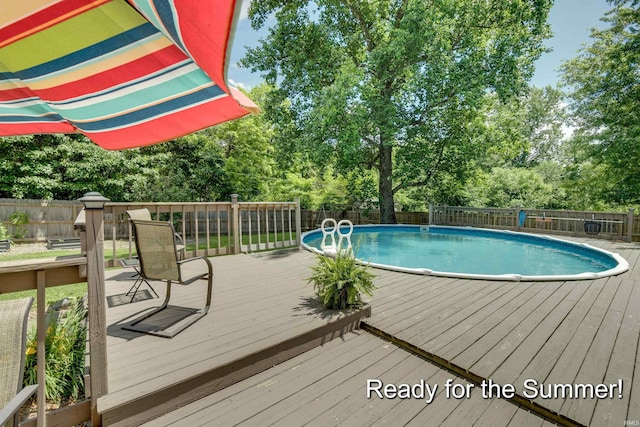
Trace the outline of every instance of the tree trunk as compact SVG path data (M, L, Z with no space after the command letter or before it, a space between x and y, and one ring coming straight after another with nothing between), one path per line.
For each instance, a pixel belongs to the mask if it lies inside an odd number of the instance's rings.
M392 170L392 145L381 142L380 147L379 186L380 221L381 224L396 224L396 220L393 193Z

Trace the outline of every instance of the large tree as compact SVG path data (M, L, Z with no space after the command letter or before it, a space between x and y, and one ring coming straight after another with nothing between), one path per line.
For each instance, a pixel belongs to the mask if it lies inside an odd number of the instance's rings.
M249 50L241 64L263 72L267 82L278 87L265 110L282 115L283 100L288 99L295 131L287 134L285 139L288 143L320 154L319 158L338 155L337 168L378 168L381 223L395 223L393 194L397 191L414 186L427 185L437 179L440 171L460 168L480 147L472 122L486 92L495 91L501 98L521 93L533 71L533 62L543 51L542 42L549 34L547 18L551 0L384 0L370 1L348 0L261 0L252 2L249 14L255 29L276 18L260 47Z
M640 101L640 0L620 1L610 1L615 6L602 20L610 25L601 30L591 30L592 42L573 59L564 65L564 81L570 92L572 110L576 128L573 141L575 152L583 155L578 160L593 162L598 167L600 180L604 178L607 190L602 196L606 202L614 204L631 204L640 202Z

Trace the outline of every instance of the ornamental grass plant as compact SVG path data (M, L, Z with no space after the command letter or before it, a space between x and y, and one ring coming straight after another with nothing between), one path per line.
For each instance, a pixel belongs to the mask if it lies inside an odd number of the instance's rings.
M371 296L376 287L373 282L374 274L370 272L368 266L358 264L351 249L344 251L340 251L333 257L318 255L316 264L311 267L312 274L307 283L313 283L315 292L327 309L340 310L362 307L362 294Z
M68 309L59 311L49 311L47 316L46 345L45 395L48 403L59 404L78 400L84 397L84 382L87 324L86 318L87 312L83 299L71 299ZM24 385L37 384L37 337L36 330L34 326L29 333L26 352Z

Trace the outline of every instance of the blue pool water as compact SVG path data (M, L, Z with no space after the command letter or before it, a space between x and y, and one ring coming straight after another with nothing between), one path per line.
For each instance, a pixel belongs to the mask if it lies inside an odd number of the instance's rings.
M560 280L592 278L621 273L629 268L627 262L618 255L586 245L535 235L464 227L416 226L357 226L351 237L356 256L359 260L381 267L426 274L476 278L499 278L509 280ZM303 238L303 245L319 251L323 234L319 230L305 234Z

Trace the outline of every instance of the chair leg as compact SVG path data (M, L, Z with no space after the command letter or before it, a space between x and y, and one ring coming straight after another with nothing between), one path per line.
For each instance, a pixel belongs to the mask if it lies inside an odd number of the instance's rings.
M212 295L213 277L213 268L211 263L209 259L205 258L203 258L205 261L207 265L208 271L208 279L207 294L205 307L203 309L203 315L207 313L209 308L211 304Z
M133 294L131 296L130 302L134 302L133 301L137 292L139 288L142 283L142 278L138 273L136 280L132 286L129 290L125 295L125 296L129 296L129 294Z
M151 290L157 299L159 296L155 290L148 281L144 278L140 272L139 273L138 271L136 280L125 296L128 296L133 292L132 296L131 294L130 304L134 299L136 294L142 284L142 283L146 283L147 285Z
M208 259L204 258L208 269L206 302L204 307L196 312L189 320L176 329L170 332L162 331L149 330L135 326L140 322L160 312L168 307L171 294L171 280L167 281L167 287L166 298L162 305L156 308L150 312L137 319L129 325L121 327L122 329L134 331L167 338L171 338L184 330L206 315L210 307L212 298L213 274L213 270L211 262Z
M160 331L149 331L143 328L136 327L136 325L163 310L167 308L171 293L171 281L168 279L167 284L166 296L163 304L149 312L138 318L134 321L128 325L122 327L122 329L145 333L155 335L166 337L171 337L176 334L169 335Z

